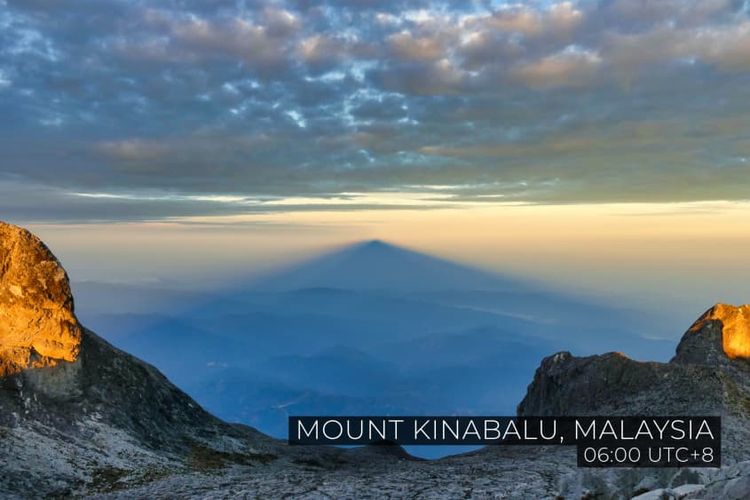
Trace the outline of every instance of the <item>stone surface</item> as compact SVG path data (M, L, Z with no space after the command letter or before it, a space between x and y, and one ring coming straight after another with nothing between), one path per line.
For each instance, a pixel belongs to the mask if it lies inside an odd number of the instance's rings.
M750 306L733 306L718 304L707 311L685 333L676 350L676 356L668 363L635 361L618 352L577 358L568 352L559 352L543 360L518 409L520 415L538 415L589 414L593 412L611 411L615 414L657 414L657 412L693 415L721 413L746 418L750 407L750 363L742 353L750 331Z
M747 333L748 306L737 307L720 304L713 307L700 317L683 336L674 357L669 363L639 362L617 352L577 358L568 352L560 352L544 359L518 408L519 415L722 415L722 467L719 471L682 469L667 478L668 470L604 470L594 473L583 472L571 477L582 482L574 491L568 488L562 492L581 491L583 487L606 498L617 498L638 494L638 498L750 498L750 482L747 461L750 457L746 444L750 439L750 361L741 354ZM746 464L739 467L732 464Z
M79 355L81 339L81 328L74 313L73 299L65 271L49 249L36 237L24 229L0 222L0 376L16 373L26 368L37 368L75 361Z
M723 356L732 359L750 359L750 305L735 306L726 304L717 304L702 315L685 334L677 350L677 358L689 362L716 362Z

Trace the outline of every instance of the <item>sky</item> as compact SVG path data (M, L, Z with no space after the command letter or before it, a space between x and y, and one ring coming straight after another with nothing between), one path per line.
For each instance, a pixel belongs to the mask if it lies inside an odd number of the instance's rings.
M260 0L256 1L0 0L0 218L35 228L68 258L79 276L101 279L182 276L245 262L262 268L348 241L375 236L494 269L512 271L581 286L685 297L746 296L750 175L750 2L733 0L498 1Z

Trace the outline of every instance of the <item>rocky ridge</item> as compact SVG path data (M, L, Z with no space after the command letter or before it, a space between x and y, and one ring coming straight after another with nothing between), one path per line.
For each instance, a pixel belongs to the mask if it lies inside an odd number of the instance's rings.
M235 462L253 463L271 460L279 443L248 427L227 424L209 414L153 367L117 349L78 323L66 272L41 240L23 229L0 222L0 446L0 492L7 494L67 495L86 490L114 472L121 481L139 481L157 471L178 470L191 464Z
M723 419L723 438L726 450L723 458L731 462L749 459L750 455L742 444L750 440L750 354L737 349L750 341L750 306L736 306L717 304L701 316L686 332L676 350L676 355L667 363L633 361L619 352L579 358L567 352L560 352L544 359L518 408L518 415L590 415L594 414L625 415L721 415Z
M750 354L741 348L750 342L750 305L737 306L717 304L701 315L685 333L677 347L675 356L667 363L637 361L617 352L579 358L568 352L560 352L543 359L517 411L521 415L722 415L722 469L661 469L578 471L562 480L561 492L597 492L605 497L622 498L640 492L647 494L642 498L750 498L750 451L745 447L750 437Z
M579 358L568 352L560 352L544 359L537 371L525 397L518 407L518 415L586 415L594 413L661 415L719 415L743 419L750 419L750 357L727 349L727 337L731 338L729 345L742 345L750 340L750 315L744 315L750 306L735 306L718 304L705 312L688 330L677 347L675 356L667 363L635 361L620 353L610 353Z

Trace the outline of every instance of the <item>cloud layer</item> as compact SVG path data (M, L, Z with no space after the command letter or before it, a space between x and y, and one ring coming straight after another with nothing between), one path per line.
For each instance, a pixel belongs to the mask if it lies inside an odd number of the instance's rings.
M411 193L426 206L502 201L542 203L747 199L750 186L750 12L747 1L626 0L563 2L437 2L254 0L242 1L0 0L0 185L2 214L38 220L135 219L338 205L329 200L352 199L351 193ZM340 204L344 207L372 206L372 196Z

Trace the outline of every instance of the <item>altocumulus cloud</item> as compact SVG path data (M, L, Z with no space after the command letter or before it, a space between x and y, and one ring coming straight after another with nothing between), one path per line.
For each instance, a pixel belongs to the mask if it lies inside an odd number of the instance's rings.
M746 0L648 0L494 2L237 0L151 1L121 0L0 0L0 191L3 216L31 220L134 220L278 210L390 208L397 192L428 209L464 203L522 202L545 203L745 199L750 185L750 8Z

